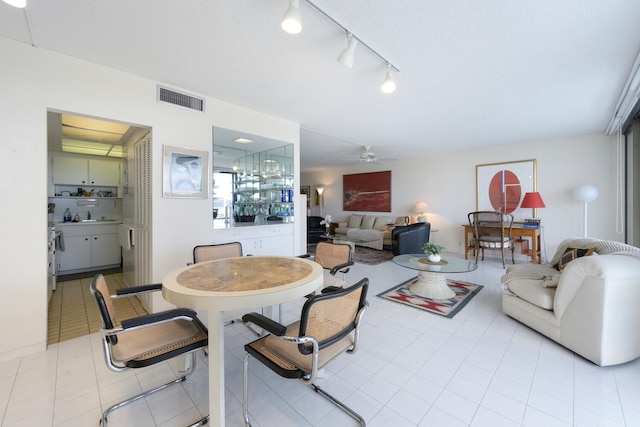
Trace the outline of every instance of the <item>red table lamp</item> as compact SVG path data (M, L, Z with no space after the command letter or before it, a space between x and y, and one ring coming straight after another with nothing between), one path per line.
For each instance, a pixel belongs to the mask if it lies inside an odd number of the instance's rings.
M526 192L520 207L525 208L531 208L534 220L536 217L536 208L542 208L546 207L541 197L539 192Z

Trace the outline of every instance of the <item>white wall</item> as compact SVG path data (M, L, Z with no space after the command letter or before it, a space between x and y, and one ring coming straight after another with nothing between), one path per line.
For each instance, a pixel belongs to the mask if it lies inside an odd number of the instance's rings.
M419 201L425 201L430 209L426 216L438 233L431 236L449 252L463 253L464 236L461 224L467 223L467 213L475 210L476 186L476 165L481 164L533 159L537 159L537 187L547 207L538 211L538 217L542 218L544 243L547 249L547 257L551 258L557 246L563 239L582 235L582 206L573 199L572 192L575 187L589 183L599 188L600 196L588 206L589 218L588 230L590 237L623 241L623 235L617 234L615 223L615 167L616 151L615 138L602 135L584 135L553 140L495 147L473 151L442 153L424 157L372 166L361 165L302 174L301 185L325 184L325 202L323 213L332 215L334 219L346 218L351 212L342 211L342 174L392 170L392 215L415 216L411 209ZM312 207L312 215L319 215L319 207Z
M153 255L152 280L159 283L167 272L185 265L195 244L212 239L211 200L162 199L162 144L211 151L213 125L240 130L295 144L295 157L299 158L299 128L298 124L210 98L206 98L206 114L199 113L156 103L156 83L168 84L145 79L37 48L0 38L0 55L4 59L0 71L0 87L3 93L0 109L3 125L0 129L0 170L2 174L0 191L6 204L0 211L4 243L0 249L3 277L0 304L0 361L45 349L47 327L46 260L47 192L47 109L63 111L152 127L153 155L152 181L153 185ZM297 216L305 213L298 209ZM300 221L296 215L298 231Z

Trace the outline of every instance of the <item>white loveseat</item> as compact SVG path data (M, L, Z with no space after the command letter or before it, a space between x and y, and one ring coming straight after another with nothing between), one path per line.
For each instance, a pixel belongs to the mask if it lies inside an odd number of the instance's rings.
M561 243L550 264L526 264L509 266L502 280L504 290L502 304L504 313L528 326L600 366L620 364L640 357L640 262L640 249L616 242L593 239L568 239ZM595 248L595 254L570 260L571 256L585 252L572 248ZM559 271L551 266L560 262L566 266Z
M338 225L335 229L335 235L353 239L357 245L382 250L386 244L390 247L391 243L391 229L394 228L388 225L401 225L405 223L405 217L382 216L353 214L344 221L338 223Z

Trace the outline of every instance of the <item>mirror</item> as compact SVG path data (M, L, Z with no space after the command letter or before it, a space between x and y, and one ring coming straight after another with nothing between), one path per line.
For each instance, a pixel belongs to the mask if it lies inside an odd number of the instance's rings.
M213 209L214 227L242 225L259 225L272 223L293 221L294 207L294 148L293 144L223 128L213 127Z

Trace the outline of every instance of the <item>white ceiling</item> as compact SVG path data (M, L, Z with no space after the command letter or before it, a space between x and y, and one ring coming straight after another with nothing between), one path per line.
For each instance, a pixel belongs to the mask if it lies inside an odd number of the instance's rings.
M300 123L303 171L346 163L339 159L358 157L361 145L370 145L379 157L405 158L440 151L462 150L605 131L640 48L640 0L540 0L527 2L508 0L314 0L316 4L400 69L395 76L399 90L388 96L379 90L385 71L384 63L360 45L352 70L335 61L346 45L346 36L333 24L301 0L303 32L294 36L281 31L279 22L288 5L288 0L82 0L28 0L27 10L15 9L0 1L0 35L138 75L193 93L213 97Z

